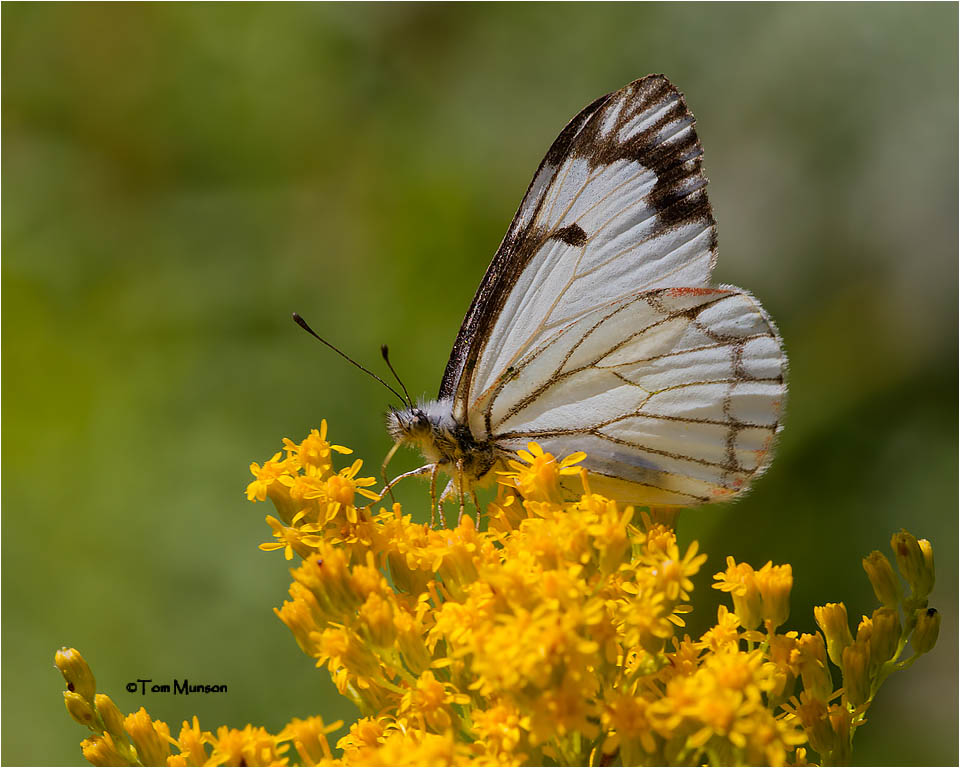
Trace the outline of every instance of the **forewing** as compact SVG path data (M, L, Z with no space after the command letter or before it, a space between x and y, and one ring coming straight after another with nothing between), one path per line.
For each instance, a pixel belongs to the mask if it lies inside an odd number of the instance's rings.
M477 405L470 427L476 433L483 429L501 450L516 452L533 439L558 457L583 450L592 489L627 503L689 505L727 498L743 490L769 463L786 395L784 379L786 360L777 331L755 298L740 289L692 286L647 291L586 314L527 352Z
M459 334L441 386L440 397L455 397L455 414L463 419L517 361L569 324L602 306L643 291L668 286L698 286L707 284L715 258L715 228L701 168L702 149L682 95L661 75L646 77L592 103L569 123L546 155L484 279Z

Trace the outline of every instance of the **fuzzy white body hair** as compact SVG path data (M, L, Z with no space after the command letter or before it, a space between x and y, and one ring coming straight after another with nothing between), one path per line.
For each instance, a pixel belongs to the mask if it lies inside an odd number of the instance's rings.
M453 399L447 398L420 403L416 406L401 410L392 410L387 416L387 430L397 444L411 444L419 449L429 464L453 477L459 476L466 490L476 485L489 475L496 462L496 455L492 444L485 441L478 441L471 432L468 425L457 421L453 414Z

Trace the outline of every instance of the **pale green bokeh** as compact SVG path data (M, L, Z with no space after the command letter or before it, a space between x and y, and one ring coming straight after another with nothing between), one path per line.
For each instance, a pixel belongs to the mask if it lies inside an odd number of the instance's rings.
M388 394L295 328L288 313L298 309L320 332L378 370L378 344L386 342L413 392L434 394L458 324L541 156L567 119L594 98L648 72L665 72L685 93L697 118L721 240L717 280L753 290L779 324L791 359L789 412L777 459L749 497L735 506L693 511L679 529L709 553L690 630L703 631L719 598L707 585L727 553L754 563L791 562L796 580L791 627L813 631L812 605L844 599L854 617L875 605L859 560L902 526L935 543L939 576L932 602L945 614L939 647L884 687L855 748L857 763L930 764L957 762L957 6L952 4L618 5L5 5L3 9L3 763L76 764L83 730L66 717L52 654L63 643L79 648L124 712L143 705L174 728L196 712L204 726L260 724L275 730L293 716L353 717L323 672L316 672L273 613L290 581L281 557L257 551L270 507L244 501L248 462L270 457L285 436L299 440L325 416L335 440L353 446L374 474L389 445L382 422ZM127 680L227 682L230 694L186 697L128 695ZM422 503L423 486L410 485L401 498Z

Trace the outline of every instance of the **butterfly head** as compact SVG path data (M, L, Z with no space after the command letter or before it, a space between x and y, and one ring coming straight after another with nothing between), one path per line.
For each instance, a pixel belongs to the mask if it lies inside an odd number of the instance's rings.
M414 444L432 460L437 460L438 456L449 453L455 441L456 425L452 410L452 399L426 402L404 409L391 409L387 416L387 430L395 442Z
M446 398L435 401L425 402L402 410L392 409L387 416L387 429L396 443L410 443L417 447L428 462L452 476L455 471L463 488L469 488L491 476L490 471L497 462L493 446L489 441L477 441L466 423L458 423L453 412L453 399Z
M423 409L415 407L402 410L391 409L387 417L387 427L391 436L395 441L408 442L418 442L428 438L433 429L429 418Z
M402 410L392 409L387 417L387 428L393 439L399 441L420 442L442 432L453 432L455 425L452 409L452 401L447 399L437 401L423 402Z

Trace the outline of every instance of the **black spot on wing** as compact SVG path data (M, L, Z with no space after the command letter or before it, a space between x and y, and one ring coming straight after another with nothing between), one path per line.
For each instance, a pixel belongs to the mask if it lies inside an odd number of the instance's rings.
M595 113L578 138L575 151L594 167L626 159L637 162L654 172L657 180L648 198L664 226L671 227L699 220L714 229L710 249L716 246L712 211L706 192L707 179L702 172L702 147L694 129L695 121L688 109L683 95L662 75L650 75L629 85L616 94ZM630 130L631 121L646 113L651 117L641 128ZM612 127L604 125L608 114L622 102Z
M566 227L554 231L551 237L562 241L573 246L580 247L586 244L587 240L587 235L584 231L578 224L574 223Z
M701 170L702 148L694 130L694 120L681 93L662 75L649 75L591 103L569 122L544 157L520 207L488 269L461 326L441 383L440 398L455 397L454 416L465 420L472 374L490 333L521 274L548 238L557 238L578 248L583 246L588 235L577 225L553 232L535 223L548 189L558 182L555 172L568 158L585 158L592 169L628 158L655 173L656 181L646 199L657 215L655 234L695 222L709 231L711 263L716 254L716 229L706 191L707 181Z
M607 94L590 103L566 125L552 145L538 167L516 214L485 275L461 326L445 370L439 393L439 398L456 397L454 414L464 418L470 376L480 352L510 292L529 261L546 239L546 233L534 225L536 213L543 201L545 189L535 191L534 184L541 172L558 168L571 153L579 135L591 117L614 94ZM530 216L521 216L528 206L535 206Z

